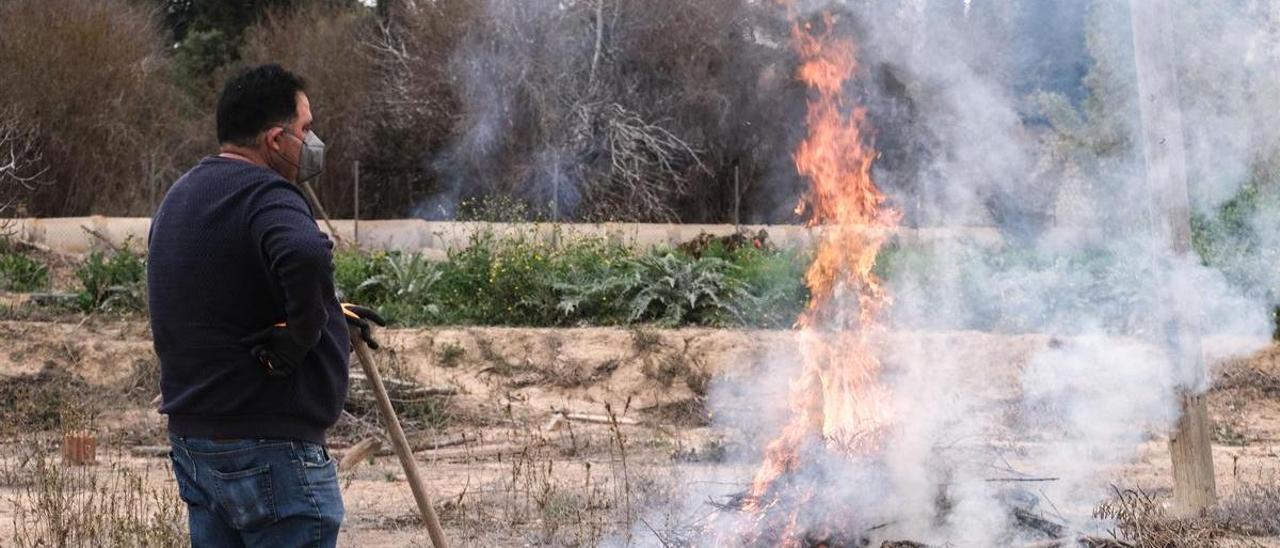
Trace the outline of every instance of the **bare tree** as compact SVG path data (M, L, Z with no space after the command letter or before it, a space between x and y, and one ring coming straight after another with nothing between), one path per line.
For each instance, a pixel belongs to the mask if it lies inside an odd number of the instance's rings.
M39 149L35 143L36 131L25 128L11 118L0 117L0 237L7 237L10 232L9 223L4 219L13 213L22 196L35 190L43 181L42 177L46 171Z
M370 203L372 215L403 215L412 212L415 205L437 185L429 164L448 143L455 130L458 109L456 78L451 72L451 56L475 16L477 3L472 0L437 0L430 2L415 2L411 0L385 0L379 4L383 16L359 40L359 52L372 65L374 74L365 111L370 133L369 146L362 158L362 170L375 184L367 186L361 203Z
M171 181L178 165L188 164L199 155L197 148L212 149L212 137L199 144L193 136L207 135L198 124L207 120L191 115L171 80L161 24L155 11L140 3L126 0L7 0L0 3L0 64L6 71L0 82L0 104L26 127L37 127L47 178L58 183L39 186L29 196L31 215L80 215L92 213L136 215L151 214L151 200L161 192L159 180Z

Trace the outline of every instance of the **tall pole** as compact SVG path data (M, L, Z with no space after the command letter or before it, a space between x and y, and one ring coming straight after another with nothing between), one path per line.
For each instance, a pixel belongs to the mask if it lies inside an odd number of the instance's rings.
M330 235L340 246L343 242L341 237L334 228L328 215L321 204L319 199L310 183L305 181L300 183L305 195L313 208L314 213L318 214L320 218L324 223L328 230Z
M354 196L353 201L353 234L354 246L358 251L360 244L359 232L360 210L360 163L358 160L353 163L353 192Z
M553 249L558 249L559 231L559 217L560 179L561 175L560 156L559 152L557 151L554 158L554 162L552 186L552 199L550 205L552 221L551 234L551 243Z
M735 230L740 230L741 221L740 216L741 196L740 179L739 166L735 166L734 171L734 194L733 221L735 226Z
M1156 198L1158 229L1168 238L1173 252L1181 257L1191 253L1190 211L1183 130L1174 60L1174 45L1171 12L1176 7L1167 0L1130 0L1130 7L1147 185ZM1181 414L1169 439L1174 481L1174 513L1186 517L1199 515L1216 501L1216 487L1212 456L1209 420L1204 390L1208 384L1201 350L1200 329L1191 312L1194 303L1184 301L1168 324L1170 353L1176 364L1181 386Z

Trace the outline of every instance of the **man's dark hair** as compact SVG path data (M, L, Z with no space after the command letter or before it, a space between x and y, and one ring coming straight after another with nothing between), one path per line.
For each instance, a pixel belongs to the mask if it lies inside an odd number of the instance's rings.
M275 125L289 124L296 117L297 93L306 89L305 79L275 64L266 64L240 71L227 81L220 95L217 106L217 136L220 143L252 146L254 138L263 131Z

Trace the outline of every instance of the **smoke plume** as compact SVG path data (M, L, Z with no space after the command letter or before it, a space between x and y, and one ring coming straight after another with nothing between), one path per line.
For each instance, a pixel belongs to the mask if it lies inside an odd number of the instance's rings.
M949 235L928 244L903 244L881 256L894 301L887 337L879 346L894 396L894 424L877 463L828 463L807 472L832 490L821 497L847 504L851 516L885 519L900 537L959 546L1001 546L1021 536L1010 509L1045 513L1080 531L1097 529L1089 513L1104 498L1115 468L1133 460L1141 443L1163 438L1178 417L1179 392L1208 390L1211 375L1178 359L1188 327L1229 353L1248 353L1267 343L1276 295L1280 234L1275 167L1280 156L1280 73L1280 9L1266 2L1217 1L1178 5L1172 15L1179 97L1168 97L1181 108L1198 250L1216 260L1206 267L1198 255L1181 256L1158 227L1164 222L1154 191L1146 183L1129 8L1126 2L919 1L810 4L812 11L832 11L853 22L837 28L855 34L862 69L848 100L868 107L882 154L874 175L910 224ZM786 412L784 382L796 365L780 358L754 379L726 379L713 396L719 426L749 434L741 460L760 459L750 436L770 437ZM1003 237L999 245L959 237L974 226L996 226ZM728 404L743 399L770 402L745 409ZM734 519L724 518L716 526L731 529ZM1024 484L1004 480L1045 478Z

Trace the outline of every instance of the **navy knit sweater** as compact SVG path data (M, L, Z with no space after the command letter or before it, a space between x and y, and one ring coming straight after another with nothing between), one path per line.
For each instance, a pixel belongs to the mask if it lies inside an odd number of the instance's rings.
M334 293L331 240L317 228L314 216L300 191L273 171L236 159L208 157L179 179L169 191L152 220L147 268L151 326L161 367L162 413L168 414L169 432L183 436L219 439L252 438L288 439L324 443L324 431L337 421L348 389L349 332ZM283 378L268 376L263 365L238 340L283 321L294 340L311 349L294 374Z

